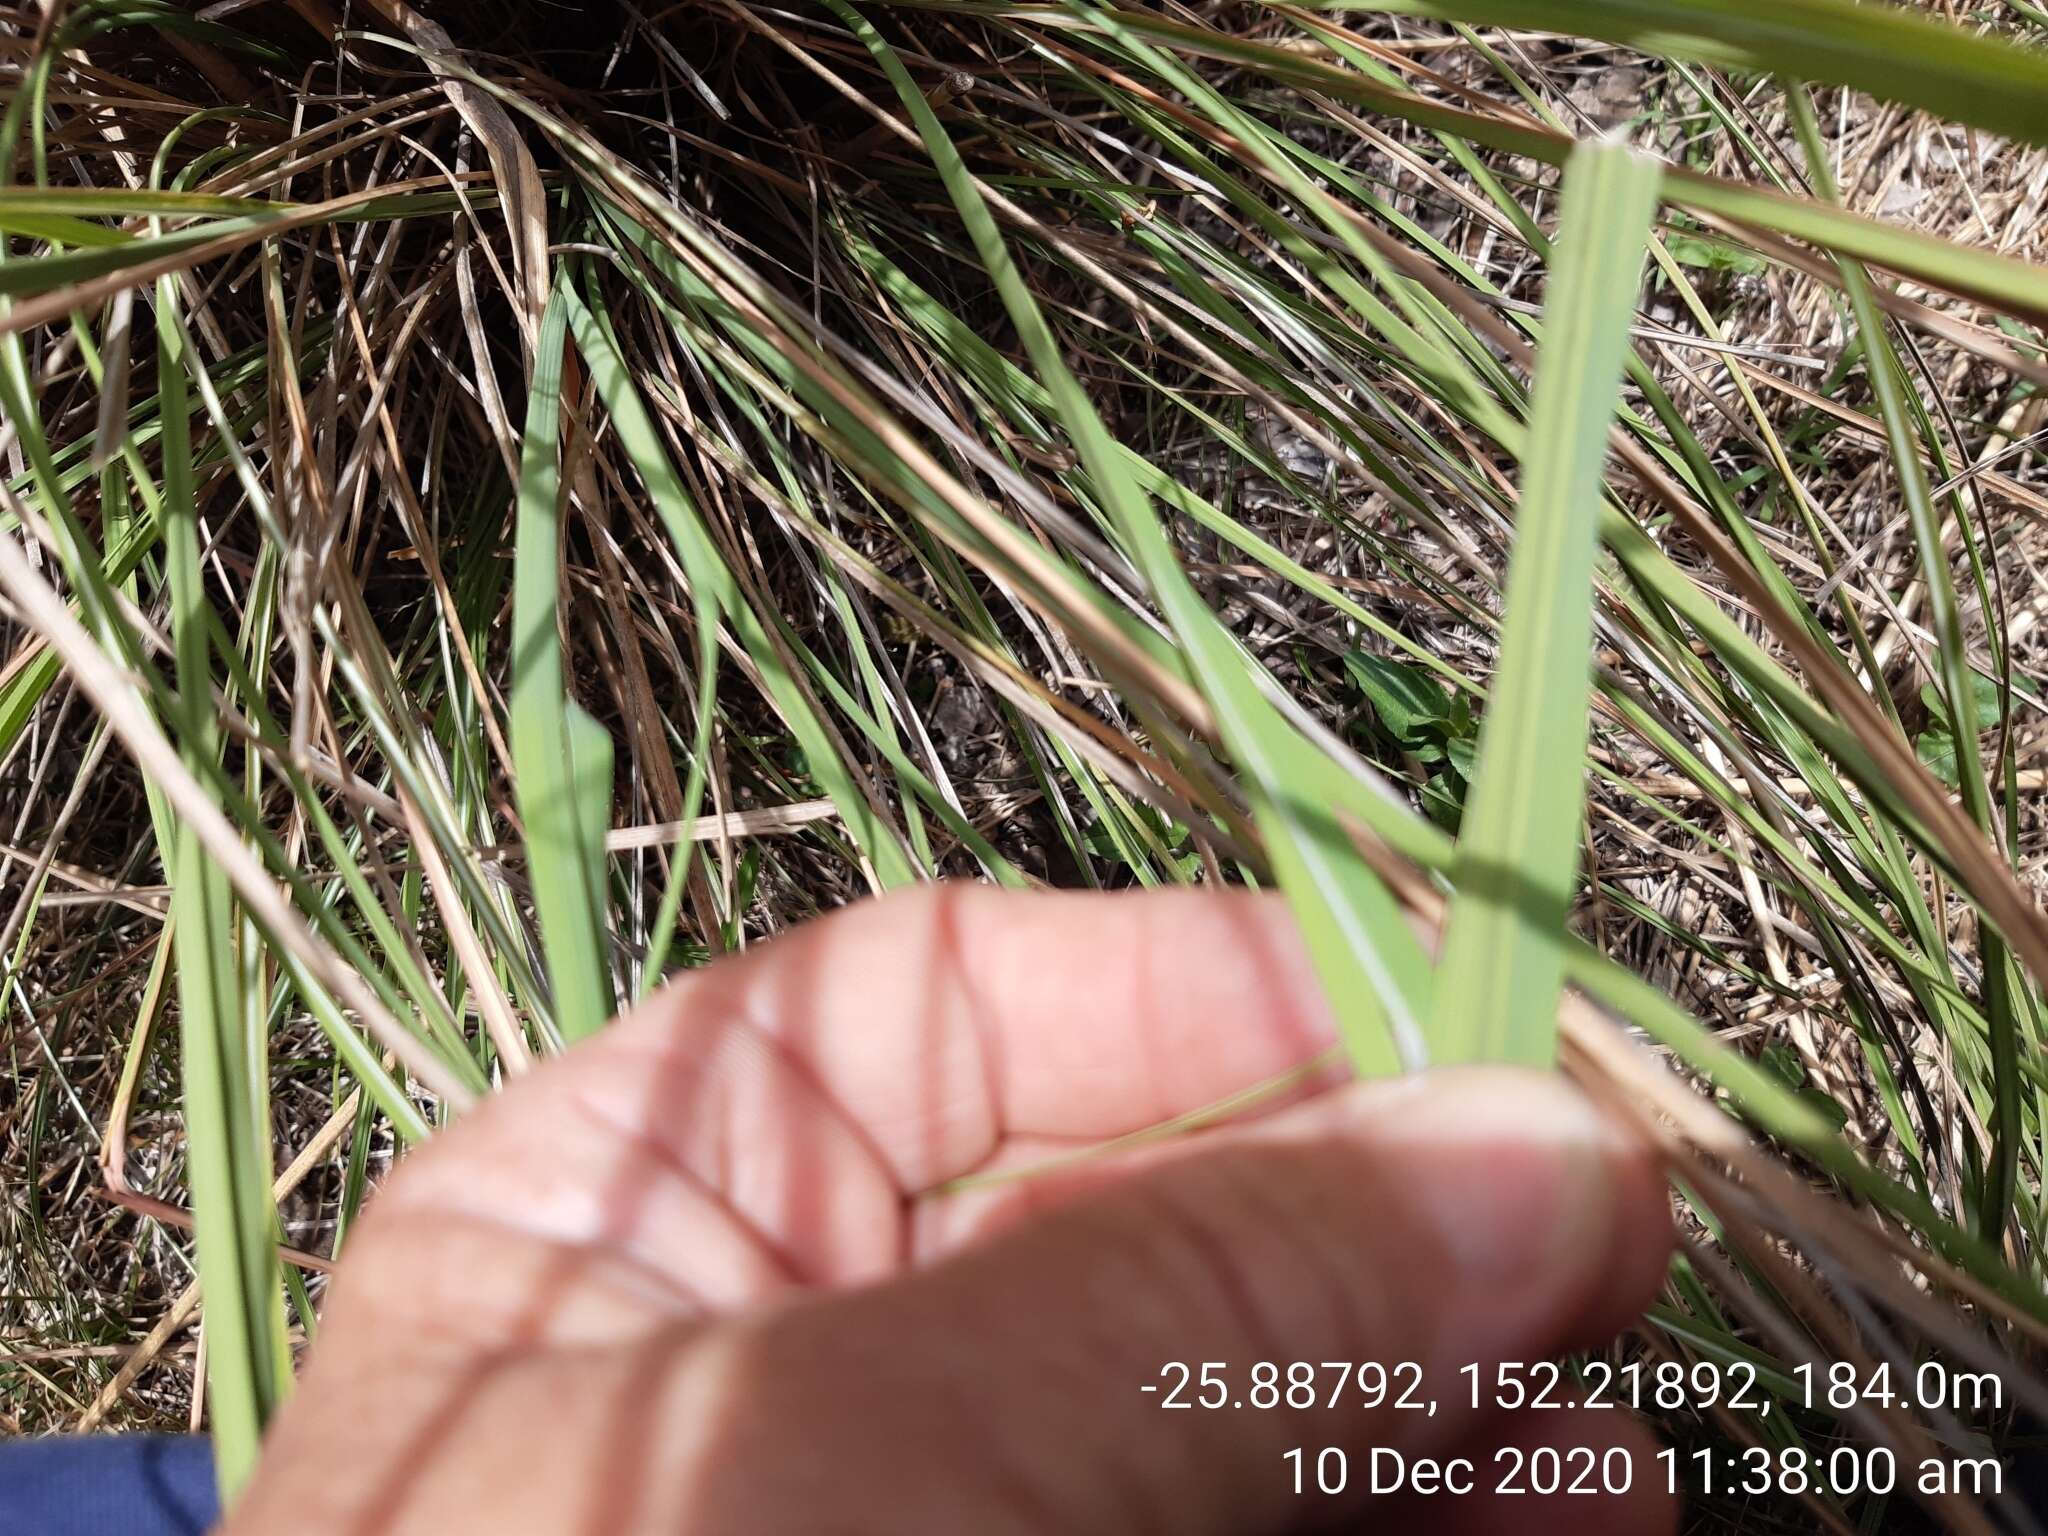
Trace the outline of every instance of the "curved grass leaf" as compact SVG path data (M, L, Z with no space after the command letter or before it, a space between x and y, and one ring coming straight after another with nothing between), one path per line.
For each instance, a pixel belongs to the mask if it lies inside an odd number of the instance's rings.
M1320 8L1427 15L1464 22L1581 35L1736 70L1786 74L1846 86L2030 143L2048 145L2048 54L2012 46L1892 4L1833 0L1362 0L1341 0Z

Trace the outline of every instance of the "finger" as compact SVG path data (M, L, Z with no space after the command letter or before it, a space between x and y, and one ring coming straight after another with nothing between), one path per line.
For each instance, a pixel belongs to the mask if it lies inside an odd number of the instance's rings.
M1008 1134L1093 1138L1119 1135L1200 1107L1306 1062L1333 1039L1333 1027L1291 920L1278 900L1242 892L1176 890L1131 894L1022 894L963 884L928 887L857 905L684 983L640 1009L631 1026L710 1051L731 1028L754 1030L816 1081L853 1122L907 1194L977 1167Z
M805 1283L848 1283L891 1273L905 1260L904 1195L986 1163L1012 1136L1102 1139L1155 1123L1258 1083L1310 1059L1331 1040L1331 1026L1288 916L1277 900L1240 893L1029 895L950 885L861 904L691 976L546 1070L522 1079L415 1160L386 1196L387 1208L424 1208L432 1221L458 1210L556 1243L638 1245L681 1260L701 1241L735 1252L755 1244L769 1257L754 1297L723 1284L701 1285L726 1306L771 1292L771 1272ZM660 1184L690 1185L659 1204L710 1207L657 1233L648 1224ZM744 1229L704 1234L707 1220Z
M1619 1409L1520 1410L1489 1425L1481 1438L1463 1449L1465 1494L1438 1487L1425 1494L1406 1493L1397 1519L1371 1519L1360 1533L1404 1529L1427 1530L1431 1536L1580 1536L1591 1530L1607 1536L1674 1536L1680 1507L1658 1453L1662 1446L1649 1429ZM1412 1482L1412 1468L1396 1455L1382 1454L1376 1463L1346 1464L1350 1478L1365 1477L1368 1491Z
M1669 1213L1654 1159L1558 1078L1485 1069L1353 1089L1274 1119L1267 1137L1166 1162L893 1282L748 1316L707 1332L685 1349L670 1386L646 1401L664 1454L644 1470L668 1491L634 1503L699 1534L820 1528L834 1509L887 1509L891 1530L909 1533L1171 1530L1193 1536L1286 1531L1301 1513L1284 1458L1290 1447L1335 1445L1364 1460L1377 1445L1411 1457L1451 1455L1482 1423L1460 1368L1547 1358L1609 1332L1649 1301L1669 1252ZM1347 1403L1304 1411L1250 1406L1253 1365L1301 1362L1414 1362L1436 1411ZM1166 1361L1223 1362L1232 1407L1169 1411L1155 1391ZM738 1471L774 1463L777 1479Z
M1442 1072L1404 1083L1351 1083L1261 1117L1234 1122L1206 1132L1108 1151L1091 1151L1068 1142L1009 1141L988 1164L995 1181L925 1198L912 1212L911 1247L917 1262L929 1262L1173 1162L1240 1146L1298 1144L1320 1138L1342 1138L1358 1119L1363 1104L1378 1106L1391 1101L1408 1085L1457 1077ZM1654 1243L1640 1251L1645 1270L1624 1278L1616 1289L1625 1294L1655 1287L1663 1272L1662 1250ZM1523 1124L1510 1101L1492 1132L1512 1140ZM1612 1331L1618 1331L1629 1318L1612 1318ZM1473 1128L1471 1135L1487 1135L1487 1128Z

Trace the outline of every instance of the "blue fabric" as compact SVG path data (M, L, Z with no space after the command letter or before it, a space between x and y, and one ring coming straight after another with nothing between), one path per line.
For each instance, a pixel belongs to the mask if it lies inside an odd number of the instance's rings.
M0 1536L202 1536L217 1516L217 1495L209 1442L204 1437L116 1436L0 1441Z

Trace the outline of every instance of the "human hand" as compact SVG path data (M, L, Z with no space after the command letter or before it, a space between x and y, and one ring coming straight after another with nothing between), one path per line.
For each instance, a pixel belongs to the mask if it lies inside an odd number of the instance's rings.
M1646 1432L1617 1410L1473 1414L1460 1367L1542 1359L1610 1337L1651 1299L1669 1255L1669 1208L1652 1157L1559 1079L1491 1068L1305 1087L1270 1113L1194 1138L1079 1161L1054 1174L948 1192L962 1176L1018 1168L1194 1109L1307 1061L1330 1042L1331 1024L1284 908L1244 892L1021 896L959 885L889 896L817 922L674 984L604 1034L511 1087L403 1164L348 1245L308 1368L226 1530L228 1536L653 1536L887 1532L892 1536L1233 1536L1327 1529L1663 1532L1675 1524ZM1154 1385L1167 1361L1223 1361L1240 1384L1256 1362L1419 1362L1439 1410L1162 1410ZM1370 1449L1474 1458L1486 1487L1500 1446L1626 1448L1635 1490L1620 1497L1364 1496ZM1295 1494L1286 1451L1347 1450L1349 1495Z

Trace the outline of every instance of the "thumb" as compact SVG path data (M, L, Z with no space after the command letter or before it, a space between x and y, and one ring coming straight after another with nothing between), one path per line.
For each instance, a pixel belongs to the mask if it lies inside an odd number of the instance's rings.
M1473 1384L1492 1385L1500 1361L1537 1362L1616 1332L1652 1298L1668 1256L1671 1229L1662 1179L1651 1156L1560 1078L1484 1068L1347 1088L1130 1176L891 1283L794 1304L679 1339L673 1389L658 1394L664 1487L682 1527L704 1535L863 1528L923 1536L1159 1532L1237 1536L1341 1521L1362 1498L1373 1449L1441 1458L1480 1431L1490 1409ZM1287 1451L1340 1447L1354 1470L1346 1496L1297 1495Z

